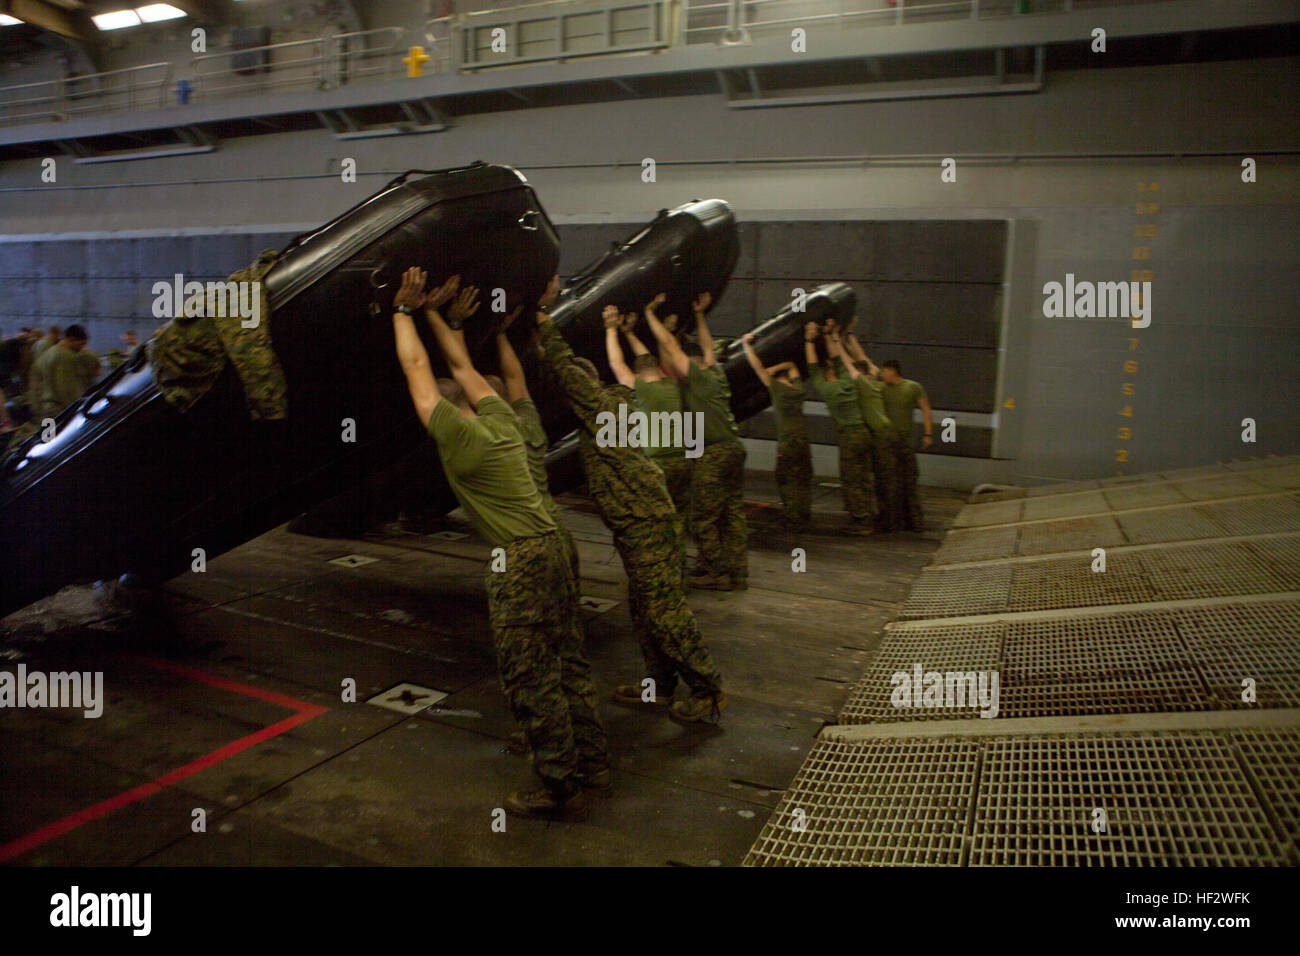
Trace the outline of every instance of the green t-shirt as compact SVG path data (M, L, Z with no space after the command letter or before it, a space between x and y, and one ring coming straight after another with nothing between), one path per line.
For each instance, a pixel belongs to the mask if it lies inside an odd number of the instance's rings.
M723 367L718 363L704 369L692 359L686 379L685 406L689 413L704 413L704 442L705 446L731 441L739 441L739 431L730 408L730 386Z
M53 416L83 395L98 379L99 361L95 353L84 350L76 353L60 344L46 350L36 364L33 378L39 385L40 414Z
M681 414L682 408L681 390L673 379L664 378L654 381L645 381L639 378L635 382L635 394L638 408L649 417L657 413ZM680 458L683 453L680 447L651 445L643 449L646 455L652 458Z
M862 374L854 379L858 392L859 402L864 420L873 433L881 434L890 430L892 426L884 405L883 395L885 386L880 380Z
M858 391L851 377L845 372L839 373L836 381L831 381L826 378L820 366L814 364L810 369L810 377L815 389L826 405L836 427L863 425L864 421L858 397Z
M920 399L926 397L925 389L916 381L904 379L897 384L884 386L883 393L884 406L895 432L911 437L913 431L913 410Z
M526 449L529 472L547 510L555 520L557 525L562 523L558 507L549 491L545 459L549 445L545 431L535 404L530 399L522 398L510 404L517 416L517 425Z
M534 537L558 530L558 526L546 509L529 470L527 450L519 430L518 419L507 403L498 396L490 395L479 401L477 418L463 418L452 402L438 401L429 420L427 429L436 442L446 477L458 501L482 537L493 545L503 545L518 538Z
M777 425L778 439L807 438L807 432L803 409L805 390L801 380L797 385L787 384L773 377L768 387Z

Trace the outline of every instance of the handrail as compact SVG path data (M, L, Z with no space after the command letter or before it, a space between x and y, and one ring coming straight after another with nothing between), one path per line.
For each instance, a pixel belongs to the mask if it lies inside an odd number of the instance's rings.
M748 42L750 32L777 31L799 24L876 24L903 25L921 19L988 19L1073 11L1075 0L783 0L541 0L516 6L474 11L426 20L423 35L397 27L376 28L234 50L230 49L195 55L186 60L146 64L97 73L0 87L0 125L65 120L80 114L162 107L187 102L185 83L191 97L205 99L299 88L331 89L359 82L394 80L406 74L404 59L409 45L426 45L425 73L445 73L594 56L647 52L677 45L708 43L731 45ZM550 37L529 39L526 55L517 42L510 53L480 59L479 32L494 25L517 30L522 21L554 19L560 27ZM603 13L606 18L602 43L600 29L582 35L585 45L571 45L564 29L566 18ZM638 29L645 36L620 42L631 30L615 24L615 15L642 7L653 13ZM1170 0L1090 0L1089 8L1166 2ZM231 62L235 54L249 54L254 62L237 70Z

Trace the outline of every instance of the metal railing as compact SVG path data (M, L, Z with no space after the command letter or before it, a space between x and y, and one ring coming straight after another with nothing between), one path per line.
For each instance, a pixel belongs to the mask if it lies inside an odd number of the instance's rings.
M465 70L620 53L641 52L670 46L668 12L675 4L666 0L547 0L513 7L470 12L452 18L459 36L457 68Z
M327 35L317 38L196 55L192 60L194 97L203 100L220 95L233 95L302 89L326 90L345 86L353 82L377 79L388 80L403 74L402 56L407 52L400 39L406 31L399 28L382 28L371 30Z
M332 89L360 82L394 80L406 75L405 58L410 45L423 45L429 60L422 65L425 74L475 71L492 67L651 51L682 44L737 44L764 33L787 32L794 26L903 25L930 21L993 18L1162 2L1170 0L548 0L427 20L422 35L396 27L326 35L319 38L201 54L187 60L150 64L83 76L0 87L0 126L68 119L86 113L137 110L247 94Z
M732 45L746 42L752 34L783 31L795 26L821 24L840 26L888 26L963 19L981 20L1035 14L1072 12L1076 10L1162 2L1169 0L686 0L686 21L683 28L684 42Z
M173 64L164 62L137 66L123 69L35 82L0 88L0 123L15 124L67 119L88 113L156 108L164 106Z

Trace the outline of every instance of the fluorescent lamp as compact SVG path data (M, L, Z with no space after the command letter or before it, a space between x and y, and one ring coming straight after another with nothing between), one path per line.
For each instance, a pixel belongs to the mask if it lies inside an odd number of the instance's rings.
M136 12L128 9L93 15L92 19L97 28L101 31L106 31L141 25L141 21Z
M135 10L142 22L147 23L159 22L187 16L186 12L172 5L164 3L154 3L139 7Z
M0 14L0 26L5 26L22 24L24 21L6 14Z

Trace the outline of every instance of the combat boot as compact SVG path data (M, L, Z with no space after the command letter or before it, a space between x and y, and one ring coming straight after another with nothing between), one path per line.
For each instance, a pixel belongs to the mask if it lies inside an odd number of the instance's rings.
M696 723L711 717L718 717L727 706L730 701L725 693L719 690L715 697L705 696L693 696L686 700L674 702L671 706L669 716L674 720L680 723Z
M581 822L587 818L588 812L586 801L582 791L578 790L566 797L560 797L545 787L539 787L532 790L520 790L513 793L505 800L504 807L510 815L527 819L536 819L572 822Z
M612 776L609 766L605 766L598 769L580 769L577 776L578 782L584 793L589 793L595 796L606 799L612 797L613 793Z

